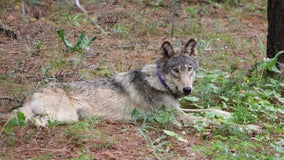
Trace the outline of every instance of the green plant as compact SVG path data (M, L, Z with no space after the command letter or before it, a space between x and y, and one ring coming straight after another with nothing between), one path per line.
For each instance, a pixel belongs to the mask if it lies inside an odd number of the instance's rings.
M124 37L130 34L128 33L130 32L128 27L122 25L117 23L117 24L114 25L111 29L112 32L119 33Z
M79 152L79 157L77 158L72 158L67 160L92 160L96 158L92 155L87 155L83 153Z
M272 121L276 113L282 113L281 108L273 103L275 101L283 102L283 98L281 96L281 89L282 83L272 78L264 79L259 75L251 77L249 77L240 72L231 73L222 71L215 70L217 71L210 71L205 73L202 71L198 74L200 78L195 88L195 96L201 99L193 103L197 106L200 108L209 108L212 106L218 107L227 110L231 110L235 111L234 115L236 120L240 123L249 123L254 122L260 118L271 119ZM270 116L263 117L268 111Z
M136 109L135 108L132 112L132 118L135 122L142 119L143 123L157 123L159 124L161 128L167 128L169 124L173 124L180 128L181 127L182 127L181 123L177 121L175 114L174 109L170 109L164 106L161 107L154 110L151 114L147 113L141 113Z
M67 63L66 63L64 59L60 58L53 57L49 65L50 67L50 69L52 69L56 70L65 68Z
M275 58L268 59L270 58L264 58L263 61L262 61L258 64L258 68L263 71L266 70L270 71L271 72L281 73L281 72L277 67L277 61L279 56L284 53L284 51L281 51L277 53L274 57Z
M19 111L14 111L16 115L16 117L8 120L9 121L7 121L5 126L8 128L11 128L17 126L24 126L25 124L25 117L23 113Z
M205 146L195 146L194 149L195 152L204 153L202 154L209 155L214 159L230 159L234 160L243 159L267 159L269 156L269 154L265 155L263 148L264 146L257 144L253 142L248 139L241 139L237 136L219 136L219 135L213 138L215 139L211 141L210 146L211 147ZM260 151L262 152L256 152L256 150Z
M238 70L231 72L230 69L223 69L207 70L202 67L197 75L198 79L195 85L194 95L190 97L181 99L181 101L189 104L189 106L194 106L198 108L218 108L232 112L233 117L225 121L222 121L222 125L218 128L214 129L213 133L214 135L209 147L203 146L195 146L197 150L195 151L213 158L214 159L277 159L284 155L282 148L283 144L279 143L279 137L273 137L271 135L284 133L283 123L282 118L284 114L284 108L282 107L284 103L283 92L283 81L278 78L267 77L265 73L268 71L278 73L280 72L277 66L277 59L284 51L280 51L274 58L268 59L264 58L259 63L258 56L251 50L248 51L251 54L256 65L254 66L253 71L248 74L242 71ZM263 130L264 134L260 135L256 135L257 138L250 137L243 126L248 124L261 124L265 126ZM265 48L261 41L259 41L259 50L263 57L266 57ZM195 123L194 128L202 132L204 127L198 123ZM201 114L198 116L207 116ZM206 48L205 43L203 48Z
M38 40L32 43L34 44L32 45L33 47L34 48L40 51L42 49L42 45L41 41Z
M163 130L163 132L167 135L171 137L175 137L177 140L181 142L188 143L188 141L181 136L176 133L172 131L167 130Z
M49 63L46 67L44 66L41 67L41 76L42 80L47 80L56 81L56 78L54 77L47 77L47 74L50 70L51 68Z
M37 156L31 159L32 160L51 160L52 159L52 155L48 153L45 153L45 154L41 156Z
M147 146L151 149L153 154L157 153L158 152L164 153L168 151L164 149L167 147L165 146L169 145L169 142L166 140L167 136L163 134L159 136L153 140L147 135L148 130L147 129L148 127L144 128L146 127L138 127L137 129L142 136L146 141L147 142ZM152 128L151 126L150 128Z
M241 0L226 0L226 4L227 2L230 6L234 6L235 7L239 5L240 1Z
M97 75L107 77L111 77L112 73L113 72L109 72L111 71L107 68L105 67L98 67L94 69L96 70L92 71Z
M92 37L89 41L86 35L86 33L84 30L78 37L78 39L75 45L70 44L66 39L64 32L64 29L61 29L57 31L57 33L61 39L64 43L67 48L72 51L76 51L77 52L82 53L82 49L90 50L91 46L91 45L94 41L96 38L96 36Z
M194 17L196 15L197 11L195 8L191 7L186 7L185 9L190 17Z
M40 4L42 2L39 0L27 0L27 1L30 5L34 5L35 6Z
M72 15L68 16L68 20L75 26L78 27L81 25L77 22L78 20L81 15L82 14L74 14L76 15Z
M46 76L46 73L49 71L50 65L49 65L46 67L42 66L41 71L41 77L43 80Z
M284 51L280 51L272 58L267 58L266 55L266 51L264 45L260 39L258 37L259 45L259 50L261 54L262 58L263 59L259 62L255 53L251 50L249 50L249 54L253 57L255 64L253 68L251 69L252 71L250 72L254 72L255 75L253 76L263 77L263 74L268 71L271 72L277 73L281 73L277 65L278 58L282 53L283 55Z
M55 130L57 126L58 126L63 123L57 120L50 121L49 119L47 125L48 129L53 130Z
M138 126L137 129L142 136L146 141L147 142L147 146L152 149L153 153L153 154L160 153L168 153L172 145L171 144L167 139L167 137L173 137L179 141L185 143L189 142L180 135L173 131L167 130L168 126L169 124L173 124L181 129L182 125L182 124L176 120L174 110L166 108L167 107L163 106L162 107L155 109L152 113L152 114L145 113L141 113L136 109L135 108L132 112L132 119L136 122L142 120L143 124ZM149 131L153 130L157 132L162 131L159 129L162 129L163 134L159 134L159 136L155 138L154 139L147 135ZM155 126L158 123L159 127Z
M15 117L13 117L8 120L7 121L2 128L0 132L0 136L1 135L3 131L4 131L9 134L11 135L15 134L13 132L13 127L19 126L20 127L24 126L26 125L25 120L25 116L22 112L14 110L16 111L14 111Z
M221 3L219 2L227 4L234 7L238 6L240 2L240 0L205 0L210 3L216 2L219 3Z

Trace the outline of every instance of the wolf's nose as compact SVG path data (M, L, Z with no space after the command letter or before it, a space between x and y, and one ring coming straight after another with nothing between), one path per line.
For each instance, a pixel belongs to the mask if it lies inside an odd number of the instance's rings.
M191 93L192 89L191 87L184 87L183 90L184 94L187 95Z

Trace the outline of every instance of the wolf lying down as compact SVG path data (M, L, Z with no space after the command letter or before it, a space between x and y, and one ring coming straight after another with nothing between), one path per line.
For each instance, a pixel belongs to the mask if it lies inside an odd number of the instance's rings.
M196 58L197 53L196 48L197 41L191 38L183 48L174 48L168 40L164 42L159 50L160 54L155 64L146 65L140 69L116 74L111 79L102 79L88 82L60 83L55 83L47 85L47 87L41 89L27 98L19 109L25 116L27 120L32 120L38 126L45 126L51 120L56 120L65 123L69 123L74 121L78 121L80 117L102 117L106 119L122 120L123 119L130 120L132 111L136 108L140 112L151 112L157 107L164 105L165 107L173 108L176 112L177 119L184 121L191 124L197 119L204 121L209 124L219 125L218 123L207 119L186 114L185 112L192 112L199 111L213 112L227 116L231 115L227 112L213 109L199 110L181 109L178 99L179 98L190 94L193 88L193 84L198 66ZM9 119L12 113L8 114L0 114L1 119ZM251 130L259 132L259 128L255 126Z

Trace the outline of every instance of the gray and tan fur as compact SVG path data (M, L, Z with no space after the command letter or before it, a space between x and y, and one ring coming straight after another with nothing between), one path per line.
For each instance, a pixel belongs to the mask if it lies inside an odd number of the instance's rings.
M88 81L69 83L54 83L50 84L36 92L24 101L23 105L18 110L24 113L27 120L35 120L35 124L39 126L45 126L48 120L57 120L66 123L79 120L80 116L94 117L98 116L103 118L119 120L124 119L131 119L131 111L135 108L142 112L151 112L155 107L159 107L163 105L167 107L174 108L178 111L181 111L179 103L177 99L182 96L190 94L192 89L196 70L198 69L198 64L196 60L196 40L190 39L183 48L175 48L167 41L163 43L160 50L160 54L155 64L146 65L140 69L116 74L111 79L103 79L87 82ZM8 116L1 114L2 119ZM160 76L157 76L158 69Z
M123 119L130 120L132 111L136 108L141 112L151 112L157 107L164 106L175 109L177 114L178 119L192 122L195 118L184 113L179 104L178 99L191 93L196 72L198 69L198 64L196 60L197 53L196 48L196 40L191 39L181 48L174 48L168 40L163 43L159 51L159 55L155 64L146 65L140 69L116 74L111 79L103 79L87 82L88 81L69 83L56 83L50 84L36 92L24 101L23 106L18 109L23 112L27 120L33 120L37 126L45 126L48 120L56 120L64 123L68 123L79 120L81 116L92 117L102 117L108 119L121 120ZM0 118L8 118L9 114L0 114ZM218 112L225 115L228 112L213 110L213 112ZM206 119L198 118L206 122Z

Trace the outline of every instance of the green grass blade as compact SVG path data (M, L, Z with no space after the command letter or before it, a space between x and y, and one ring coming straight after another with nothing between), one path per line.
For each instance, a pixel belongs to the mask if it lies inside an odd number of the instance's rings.
M57 33L61 39L68 48L72 50L74 47L74 46L67 41L65 37L64 30L65 29L59 29L57 32Z

